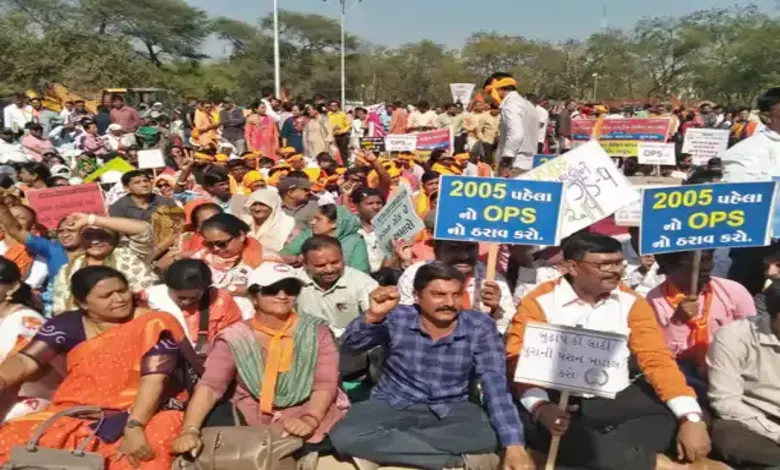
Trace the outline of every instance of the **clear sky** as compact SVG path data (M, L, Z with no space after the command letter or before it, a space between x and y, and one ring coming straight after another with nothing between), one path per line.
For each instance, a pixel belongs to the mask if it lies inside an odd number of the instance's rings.
M600 29L605 6L609 27L630 28L641 18L651 16L680 16L697 10L753 3L767 13L776 13L777 0L639 0L364 0L349 10L347 17L347 31L374 43L393 46L426 38L458 50L470 34L482 30L494 30L502 33L555 41L571 38L583 38ZM270 12L272 8L272 0L185 0L191 4L206 11L212 16L225 16L249 22L254 21ZM338 17L339 0L328 0L328 4L320 0L278 0L279 8ZM347 0L350 5L356 0Z

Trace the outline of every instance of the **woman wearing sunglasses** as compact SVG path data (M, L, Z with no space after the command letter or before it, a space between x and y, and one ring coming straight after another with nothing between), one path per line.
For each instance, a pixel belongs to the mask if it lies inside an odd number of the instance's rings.
M246 299L249 295L247 282L249 274L266 260L279 260L277 253L264 247L253 238L248 236L249 226L240 219L230 214L221 213L211 217L201 224L199 232L203 240L203 248L192 255L192 258L204 261L211 268L213 285L218 288L225 289L236 298L243 311L251 316L251 306ZM241 297L245 298L242 303Z
M162 196L169 198L173 198L174 190L176 183L176 178L169 174L161 174L154 181L156 192Z
M58 314L76 308L70 287L72 274L86 266L102 265L112 267L127 277L131 291L137 293L157 283L158 279L152 268L149 258L153 248L152 228L148 223L133 219L97 216L93 214L73 213L61 224L67 229L79 232L84 252L70 259L67 265L60 270L54 281L53 313ZM127 237L128 242L119 242L122 235Z
M235 380L237 387L230 398L248 425L280 425L290 435L300 437L310 443L320 443L331 427L345 415L348 400L339 389L338 352L329 328L320 320L310 316L296 313L294 308L303 284L289 265L264 262L251 276L248 286L257 312L252 319L230 326L217 336L206 360L205 371L187 408L181 434L174 442L173 451L178 454L195 453L201 449L200 430L208 414L223 396Z

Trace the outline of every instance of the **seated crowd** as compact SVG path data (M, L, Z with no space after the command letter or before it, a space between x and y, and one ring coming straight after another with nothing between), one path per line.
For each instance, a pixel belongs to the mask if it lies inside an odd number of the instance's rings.
M104 457L106 469L162 470L216 451L207 447L211 428L269 429L292 449L284 456L303 469L313 469L326 454L363 470L392 465L410 468L541 469L552 443L556 442L558 468L633 470L672 469L780 468L780 339L780 256L766 257L764 290L755 293L717 273L718 252L708 251L638 256L639 228L620 240L590 228L571 235L558 247L500 247L495 278L487 281L488 245L433 239L439 175L461 173L469 161L437 154L432 165L406 157L390 163L368 154L343 173L325 155L315 177L293 166L300 155L251 174L259 163L246 156L224 169L180 151L171 155L178 173L157 179L140 170L127 171L107 192L110 216L72 212L60 221L53 235L39 224L22 191L0 190L0 423L0 466L14 460L14 451L41 429L39 447L73 451L88 439L86 450ZM628 336L627 346L618 352L620 389L612 400L573 392L566 406L559 406L562 392L513 380L523 360L524 333L531 321ZM426 227L414 240L381 247L371 221L403 183L412 188L414 206ZM66 414L44 429L40 427L58 413Z

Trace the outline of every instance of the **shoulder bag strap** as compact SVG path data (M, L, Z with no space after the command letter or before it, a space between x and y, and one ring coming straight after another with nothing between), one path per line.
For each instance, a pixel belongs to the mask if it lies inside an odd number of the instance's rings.
M213 288L210 287L201 299L199 307L199 328L195 348L195 353L201 356L206 355L206 348L208 343L209 323L209 314L210 298L213 292Z
M63 417L77 417L85 415L97 414L99 417L98 424L88 437L87 436L72 453L78 455L83 455L86 447L89 443L93 439L103 423L105 419L105 413L102 408L89 406L75 406L59 412L49 418L36 428L35 432L28 442L26 447L28 451L32 452L37 450L38 442L41 437L51 426L54 422Z

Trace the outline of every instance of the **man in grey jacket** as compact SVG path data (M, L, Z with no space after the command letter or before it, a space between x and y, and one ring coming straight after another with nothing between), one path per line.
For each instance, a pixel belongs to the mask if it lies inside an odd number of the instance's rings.
M235 101L229 97L223 98L223 107L219 113L220 123L222 126L222 137L230 142L236 148L236 152L239 156L244 153L246 146L244 134L244 129L246 120L242 109L235 105Z
M535 106L517 92L515 79L509 73L497 72L490 76L484 84L484 89L492 101L500 106L499 142L496 155L507 164L510 160L514 169L524 172L532 168L533 155L536 154L539 129L539 118Z

